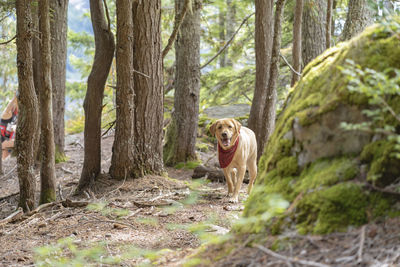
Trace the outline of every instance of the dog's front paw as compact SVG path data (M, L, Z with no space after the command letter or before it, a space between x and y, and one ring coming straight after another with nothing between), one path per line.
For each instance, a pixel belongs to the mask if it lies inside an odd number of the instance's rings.
M234 197L229 198L229 202L232 203L238 203L238 196Z

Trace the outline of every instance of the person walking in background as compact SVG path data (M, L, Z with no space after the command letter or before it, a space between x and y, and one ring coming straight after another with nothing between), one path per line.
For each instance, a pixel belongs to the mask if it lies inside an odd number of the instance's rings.
M1 116L0 125L1 134L2 152L2 160L6 159L10 154L14 147L15 135L16 126L18 111L18 107L17 96L15 95L8 104L6 108L3 112Z

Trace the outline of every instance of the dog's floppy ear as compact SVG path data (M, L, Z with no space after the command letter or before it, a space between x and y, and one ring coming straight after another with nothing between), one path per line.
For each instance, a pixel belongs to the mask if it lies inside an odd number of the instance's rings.
M209 129L211 134L214 136L215 134L218 121L215 122L211 125Z
M242 127L241 123L234 119L232 119L233 124L235 125L236 133L238 134L240 133L241 125Z

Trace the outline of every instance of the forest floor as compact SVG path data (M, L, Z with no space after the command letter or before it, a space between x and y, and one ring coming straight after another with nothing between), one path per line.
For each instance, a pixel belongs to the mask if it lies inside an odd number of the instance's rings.
M207 183L203 179L195 180L191 179L192 170L167 168L168 177L152 176L134 180L118 181L111 180L107 174L111 159L112 135L102 138L102 165L103 173L94 188L81 197L72 196L78 183L83 161L83 138L82 134L68 136L66 143L67 162L56 164L58 184L58 202L48 205L24 215L20 214L11 221L5 221L6 217L15 212L18 200L18 180L16 170L16 158L10 158L3 162L4 175L0 177L0 266L32 266L43 262L52 267L68 258L87 266L136 266L140 265L173 266L182 266L187 256L195 253L202 243L227 234L234 222L238 220L243 209L243 204L231 204L226 197L226 185L217 182ZM400 219L389 219L371 223L359 228L349 228L346 233L335 233L324 236L300 235L293 231L288 231L279 236L272 237L258 247L246 247L246 237L241 245L227 257L219 261L214 261L213 257L220 253L211 246L205 251L203 259L192 260L193 265L205 263L209 260L216 266L396 266L400 266ZM202 155L206 161L215 160L216 155L212 148L210 153ZM241 203L246 197L246 183L241 190ZM276 256L267 249L273 246L278 249ZM40 188L38 171L37 173L37 189Z

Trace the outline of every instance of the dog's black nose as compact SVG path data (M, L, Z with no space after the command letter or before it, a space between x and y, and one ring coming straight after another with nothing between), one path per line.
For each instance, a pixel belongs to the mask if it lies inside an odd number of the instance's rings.
M222 133L222 137L225 138L227 137L227 133L223 132L225 133Z

